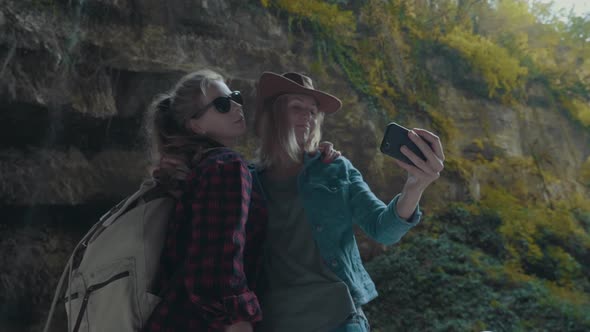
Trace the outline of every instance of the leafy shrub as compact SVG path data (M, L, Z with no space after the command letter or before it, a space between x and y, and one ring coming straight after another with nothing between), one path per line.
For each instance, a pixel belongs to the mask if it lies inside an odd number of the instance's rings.
M480 331L485 329L496 331L582 331L590 329L590 320L584 313L590 310L590 303L587 296L578 296L578 300L556 295L549 284L534 278L516 282L508 274L501 260L453 240L444 233L435 238L427 234L408 236L399 247L367 264L367 268L376 283L380 296L365 308L374 331ZM443 222L444 219L428 222Z
M482 75L488 86L488 95L493 98L499 91L504 94L508 94L523 87L527 73L527 68L520 66L519 61L511 56L506 49L499 46L492 41L482 36L472 34L464 29L457 27L449 33L441 38L442 42L455 49L463 56L468 59L471 65Z

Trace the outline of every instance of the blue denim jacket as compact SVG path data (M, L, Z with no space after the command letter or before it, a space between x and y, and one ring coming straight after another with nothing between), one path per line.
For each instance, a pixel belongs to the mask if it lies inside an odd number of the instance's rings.
M414 226L419 222L422 213L418 207L408 222L397 216L396 207L397 195L387 206L373 194L359 172L348 159L341 157L329 164L323 163L318 152L315 156L305 155L304 166L298 177L298 188L303 204L307 219L311 225L314 237L323 260L332 271L347 284L351 295L357 307L367 303L378 296L374 283L363 266L353 231L353 224L359 225L364 232L377 241L387 245L396 243ZM259 181L259 171L253 171L255 181Z

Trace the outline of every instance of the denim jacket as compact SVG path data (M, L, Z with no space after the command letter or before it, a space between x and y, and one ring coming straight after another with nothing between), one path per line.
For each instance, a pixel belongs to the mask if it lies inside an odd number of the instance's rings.
M304 159L304 166L298 177L298 190L301 196L307 220L311 224L314 238L323 260L330 269L347 284L355 305L359 306L367 303L378 296L374 283L363 266L353 231L353 224L359 225L363 231L376 241L387 245L396 243L414 226L419 222L422 213L418 207L408 222L397 216L396 207L399 194L387 206L373 194L359 172L348 159L341 157L329 164L323 163L318 152L314 156L306 155ZM253 172L255 181L259 181L259 169Z

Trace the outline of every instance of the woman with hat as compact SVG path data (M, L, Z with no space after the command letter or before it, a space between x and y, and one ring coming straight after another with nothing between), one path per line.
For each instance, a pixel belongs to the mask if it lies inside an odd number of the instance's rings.
M394 244L420 221L421 213L418 203L423 192L439 175L443 168L444 155L440 140L433 134L423 129L412 129L410 139L418 145L426 157L426 162L407 149L402 150L417 166L410 165L396 160L397 164L408 172L408 178L401 192L392 199L389 204L385 204L373 194L357 169L344 156L329 164L320 162L317 151L324 116L334 113L341 108L341 101L330 94L314 89L311 78L297 73L277 74L265 71L260 79L257 92L256 132L261 141L254 181L260 183L267 201L269 216L264 263L265 289L260 293L264 318L259 330L280 332L297 331L369 331L369 325L360 307L378 296L375 286L362 264L353 230L353 224L357 224L372 238L384 244Z

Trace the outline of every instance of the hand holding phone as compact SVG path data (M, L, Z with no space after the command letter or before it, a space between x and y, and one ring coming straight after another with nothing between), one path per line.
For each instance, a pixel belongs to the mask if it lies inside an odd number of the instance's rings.
M411 165L415 165L408 157L401 152L401 147L405 145L407 147L415 154L422 159L426 161L426 158L419 148L409 137L409 129L406 128L394 122L387 125L380 149L382 153L383 153Z

